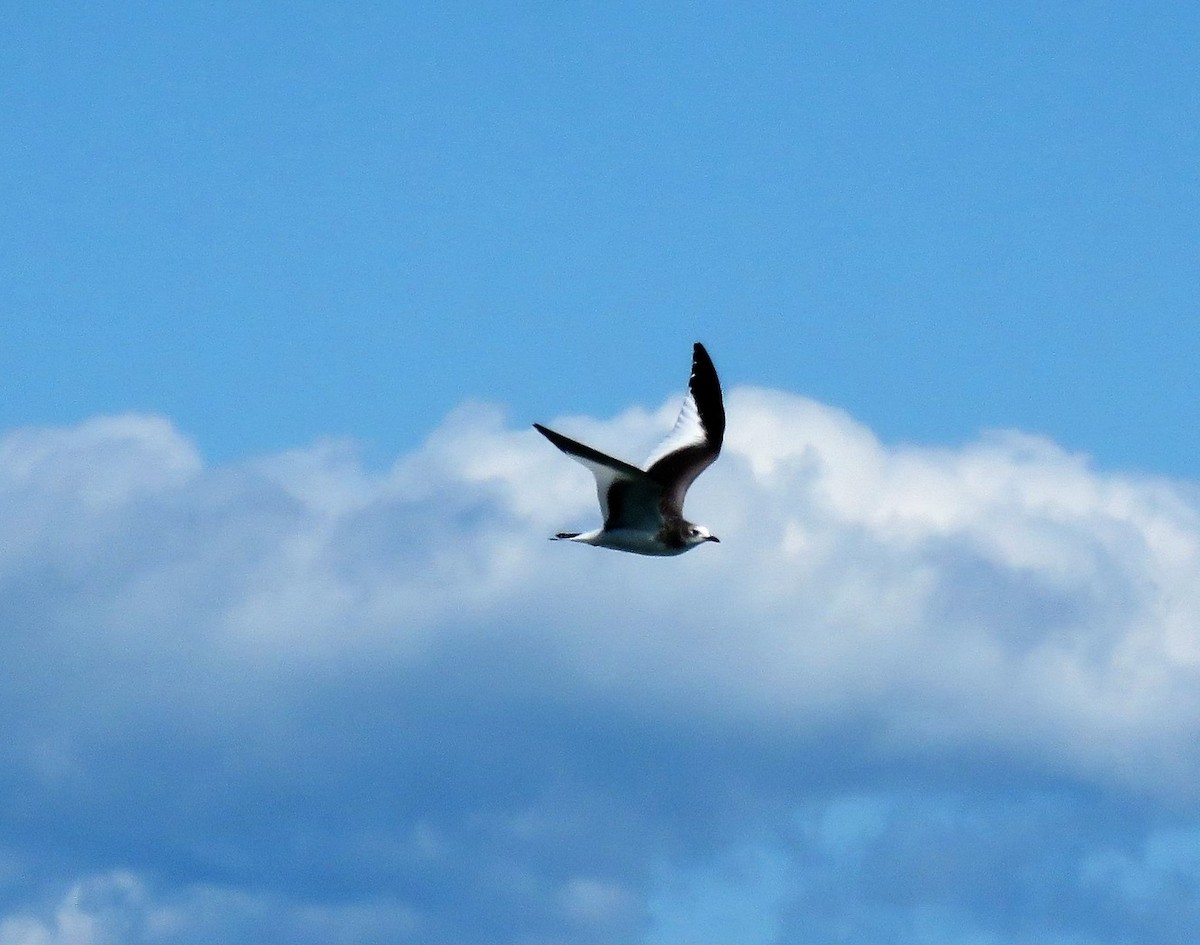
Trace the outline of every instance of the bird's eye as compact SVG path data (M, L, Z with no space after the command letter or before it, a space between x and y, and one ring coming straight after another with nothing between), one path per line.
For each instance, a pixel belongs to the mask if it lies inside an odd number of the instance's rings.
M699 529L694 527L690 529L690 534L693 536L699 535Z

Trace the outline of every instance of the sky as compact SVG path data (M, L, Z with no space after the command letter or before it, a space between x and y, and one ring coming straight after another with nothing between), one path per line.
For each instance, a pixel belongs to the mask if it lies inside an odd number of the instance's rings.
M1200 936L1200 449L1194 363L1200 347L1200 12L1191 4L554 4L101 4L6 8L0 24L0 729L0 945L411 943L438 945L1192 945ZM705 342L725 385L729 423L723 456L691 489L687 512L723 539L672 560L546 542L553 532L598 524L590 477L529 428L537 420L636 463L671 429L695 340Z

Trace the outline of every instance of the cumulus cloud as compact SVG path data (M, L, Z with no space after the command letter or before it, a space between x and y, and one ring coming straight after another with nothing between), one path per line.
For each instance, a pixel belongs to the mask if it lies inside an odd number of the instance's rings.
M0 722L0 785L6 820L0 942L187 941L655 942L693 939L684 911L727 901L728 933L780 941L1167 942L1199 914L1200 863L1181 852L1200 825L1188 816L1200 782L1200 495L1195 484L1105 471L1041 438L1000 431L958 448L890 447L842 412L779 391L731 391L726 454L694 485L687 511L723 539L675 560L646 559L545 541L554 531L592 525L598 515L590 476L492 407L467 405L389 470L364 469L351 443L331 441L222 468L205 465L188 439L161 417L102 417L72 428L16 430L0 439ZM604 421L566 417L555 426L636 462L671 423L673 404ZM738 914L737 901L769 902L770 922ZM122 892L94 908L96 888Z

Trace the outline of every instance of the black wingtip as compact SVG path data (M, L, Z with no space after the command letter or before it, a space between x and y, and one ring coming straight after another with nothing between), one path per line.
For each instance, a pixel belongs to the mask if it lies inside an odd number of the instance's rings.
M693 375L699 370L703 370L716 376L716 371L711 358L703 344L700 342L695 342L693 346Z
M697 407L711 443L719 449L723 439L726 422L721 385L714 365L710 356L702 343L694 342L692 370L689 385L695 399Z

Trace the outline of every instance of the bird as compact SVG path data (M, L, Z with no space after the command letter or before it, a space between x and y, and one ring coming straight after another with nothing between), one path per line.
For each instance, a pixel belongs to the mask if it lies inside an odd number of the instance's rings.
M654 556L676 556L704 543L721 541L704 526L687 521L682 513L685 494L696 478L717 459L722 446L726 422L721 386L712 359L699 341L694 346L687 394L673 429L647 461L644 469L617 459L535 422L532 426L559 449L588 468L595 476L603 526L590 532L558 532L551 540L564 540L631 553Z

